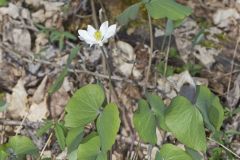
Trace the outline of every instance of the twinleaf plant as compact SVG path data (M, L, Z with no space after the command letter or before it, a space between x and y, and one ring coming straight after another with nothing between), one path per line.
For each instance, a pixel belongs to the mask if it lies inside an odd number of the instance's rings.
M144 6L147 10L151 17L155 19L166 18L170 20L176 20L183 19L187 16L189 16L192 12L191 8L184 6L174 1L176 0L141 0L141 1L137 3L132 5L123 11L123 13L117 17L118 22L122 25L126 25L130 20L134 20L137 16L138 13L141 6Z
M170 106L166 107L160 97L154 94L147 94L147 100L143 99L139 100L138 109L134 114L134 124L139 136L143 142L148 143L155 145L157 143L156 134L156 130L157 128L171 133L177 140L185 146L185 151L177 147L170 144L166 144L161 147L159 152L156 157L156 160L160 159L160 157L165 160L171 159L175 160L184 159L196 160L196 154L200 157L198 153L200 152L205 153L207 148L207 140L206 136L205 129L207 129L213 133L218 132L223 122L224 117L223 108L219 101L218 97L213 94L207 87L203 86L197 86L196 95L196 101L197 102L193 103L185 97L181 96L178 96L172 99Z
M69 130L68 136L67 139L74 139L76 135L83 134L78 131L83 131L83 129L86 125L91 124L95 126L96 130L82 140L80 144L75 144L75 147L68 149L69 154L77 153L78 159L90 160L97 159L105 160L107 156L107 153L111 148L115 141L116 137L118 131L120 126L120 122L119 113L117 105L113 103L105 104L105 95L103 90L101 86L96 84L90 84L83 87L77 91L70 100L66 107L67 114L65 117L65 125ZM82 139L81 135L79 139ZM74 143L76 141L71 141Z
M185 97L181 96L177 96L171 100L170 104L166 106L161 98L157 95L153 93L147 93L145 99L138 100L138 107L133 116L133 125L139 137L139 141L159 148L155 156L155 160L202 160L205 153L208 147L207 143L210 138L206 133L207 130L210 135L218 135L224 118L223 108L218 97L213 94L206 86L197 86L196 91L196 101L193 102ZM37 135L41 136L49 132L56 137L59 147L63 151L67 151L67 159L74 160L105 160L109 159L110 151L115 142L121 123L118 107L115 103L107 102L104 89L100 84L88 84L77 90L70 99L65 108L65 116L63 121L46 120L41 128L37 131ZM167 18L167 23L165 33L168 36L172 34L174 28L178 26L180 21L191 14L191 9L178 3L174 0L142 0L137 3L132 5L123 11L123 12L117 19L120 25L125 25L130 21L136 18L141 7L144 6L151 18L156 19ZM28 137L17 135L9 138L8 143L0 145L0 160L11 159L26 159L26 155L30 155L34 158L41 159L42 154ZM103 44L107 43L109 38L113 37L117 28L116 24L109 26L107 21L102 24L100 28L96 29L89 25L87 30L79 30L79 38L91 46L96 45L101 47L105 59L107 54L104 51ZM60 74L49 90L50 96L59 89L63 83L65 77L68 76L72 60L77 56L80 46L77 46L72 49L67 61ZM39 25L40 30L49 35L51 42L58 42L59 48L64 49L65 39L76 40L75 36L67 32L54 29L49 29ZM181 144L183 148L169 142L159 145L157 143L157 134L156 130L160 130L165 133L169 133L172 137L176 138L176 143ZM5 109L5 102L0 102L0 112ZM111 71L108 64L109 72L110 89L112 89L111 78ZM213 150L214 157L219 157L219 150ZM162 73L166 74L167 70ZM165 68L162 64L161 68Z

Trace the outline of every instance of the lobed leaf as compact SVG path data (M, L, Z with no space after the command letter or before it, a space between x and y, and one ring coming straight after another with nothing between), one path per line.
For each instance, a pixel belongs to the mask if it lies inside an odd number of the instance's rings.
M67 114L65 117L65 126L73 128L76 127L83 127L87 124L94 121L100 112L99 110L103 103L105 98L104 92L101 86L94 84L90 84L80 88L78 91L77 90L69 101L65 109L66 109Z
M137 3L133 5L132 5L123 11L117 18L118 23L122 25L124 25L128 24L130 20L134 20L137 16L139 9L142 3L140 2L141 3Z
M140 138L146 143L148 143L155 144L157 140L156 131L156 126L157 124L156 119L154 114L151 110L148 104L145 100L141 99L138 103L138 110L134 113L133 120L134 126L138 133Z
M190 15L192 11L191 8L187 7L177 3L173 0L151 0L150 2L146 3L145 4L146 7L148 11L152 18L156 19L167 18L171 20L175 20L184 19L185 17Z
M164 144L161 148L161 149L158 156L156 160L193 160L190 155L188 155L185 151L178 147L171 144Z
M197 108L192 105L190 101L188 101L185 97L179 96L177 96L177 97L173 99L165 114L165 121L168 128L176 137L178 140L187 146L194 149L198 151L206 151L206 137L203 123L203 119L200 113Z
M112 103L110 103L105 107L103 112L100 115L97 120L97 130L99 134L101 145L101 147L102 151L106 152L111 149L111 148L115 141L117 133L119 129L120 125L120 121L118 108L116 104Z

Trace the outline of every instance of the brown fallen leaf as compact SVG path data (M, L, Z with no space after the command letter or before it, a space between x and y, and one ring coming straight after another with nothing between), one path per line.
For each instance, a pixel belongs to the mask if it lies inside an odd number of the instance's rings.
M38 104L43 101L44 97L46 93L45 94L46 83L48 78L49 77L45 76L41 83L38 87L33 96L32 101L34 103Z
M27 93L24 87L24 81L21 79L19 79L17 84L12 90L12 94L7 94L7 103L9 104L7 109L7 113L11 118L18 119L22 118L26 115L28 110L27 105L28 100L27 97Z
M43 99L45 100L38 104L37 103L33 103L30 107L28 116L27 117L29 121L36 122L43 121L43 119L46 119L48 117L49 113L47 105L47 97L46 97Z

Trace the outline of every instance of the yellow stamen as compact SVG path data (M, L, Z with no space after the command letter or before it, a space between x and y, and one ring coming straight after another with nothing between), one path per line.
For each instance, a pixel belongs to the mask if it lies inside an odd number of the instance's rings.
M102 38L102 33L100 31L96 31L94 34L95 39L98 41L100 41Z

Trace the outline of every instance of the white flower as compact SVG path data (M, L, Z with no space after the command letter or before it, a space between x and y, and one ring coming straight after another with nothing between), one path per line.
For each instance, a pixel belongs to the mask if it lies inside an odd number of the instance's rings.
M116 24L112 25L108 27L108 20L101 25L99 30L97 30L93 27L90 25L88 25L87 30L78 30L80 40L84 41L92 46L92 45L96 44L101 46L105 43L107 43L109 38L115 35L116 31Z

